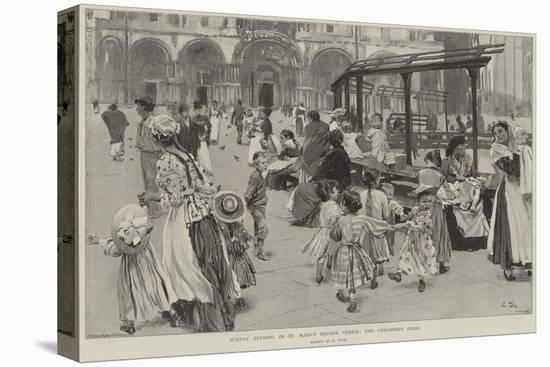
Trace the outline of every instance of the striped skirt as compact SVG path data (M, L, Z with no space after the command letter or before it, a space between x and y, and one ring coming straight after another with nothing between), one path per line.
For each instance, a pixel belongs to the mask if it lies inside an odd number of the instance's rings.
M373 277L374 264L368 254L363 250L359 244L345 243L341 242L336 245L332 254L332 269L331 280L336 288L353 290L367 284Z

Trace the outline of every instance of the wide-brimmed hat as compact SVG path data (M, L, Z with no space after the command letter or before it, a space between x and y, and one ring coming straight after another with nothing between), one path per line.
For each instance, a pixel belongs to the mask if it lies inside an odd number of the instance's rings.
M180 126L172 117L166 114L160 114L152 117L151 124L151 130L154 135L174 136L179 132Z
M245 205L244 201L237 193L230 191L220 191L214 196L213 201L213 212L216 217L223 222L230 223L241 221L244 215L245 211Z
M426 193L427 194L436 194L438 190L438 187L433 186L424 184L425 183L421 183L417 188L409 193L408 196L414 197L418 197L422 194Z
M156 105L153 102L152 97L148 96L141 96L143 97L138 97L135 101L136 104L140 104L144 106L148 106L153 107Z

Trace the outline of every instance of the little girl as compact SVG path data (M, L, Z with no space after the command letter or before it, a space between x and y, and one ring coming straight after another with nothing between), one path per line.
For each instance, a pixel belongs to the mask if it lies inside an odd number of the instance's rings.
M361 214L387 222L390 217L387 197L382 191L375 189L378 187L380 179L380 170L369 168L363 172L363 184L367 186L367 190L363 191L360 196L362 207ZM375 269L374 276L371 282L371 288L376 290L378 283L376 279L377 275L384 275L383 263L390 261L390 252L387 241L385 237L377 237L367 234L365 237L364 247L375 264Z
M351 158L362 158L364 157L363 153L357 144L357 139L361 137L362 134L357 133L353 132L352 124L346 121L342 125L342 130L344 134L344 139L343 146L350 159Z
M352 312L357 311L356 288L366 285L373 277L374 264L361 245L364 240L365 235L369 234L378 238L383 238L386 232L393 230L393 227L389 226L384 222L374 218L358 214L362 206L359 194L353 191L346 190L343 194L343 215L332 228L330 233L331 239L337 242L331 251L332 261L332 268L331 280L338 291L335 297L342 302L350 302L347 311Z
M408 232L405 241L401 247L397 272L388 273L388 277L397 282L401 282L402 278L402 274L416 274L419 280L418 291L423 293L426 287L424 277L429 274L434 276L438 270L436 254L436 250L432 242L432 210L437 188L421 185L414 191L418 198L419 205L413 208L409 214L407 223L394 225L397 228L408 227Z
M318 183L315 191L317 195L321 200L319 216L319 224L321 229L315 234L311 240L306 243L302 250L302 252L316 258L316 281L319 285L323 280L323 271L327 258L328 251L332 242L330 235L330 230L342 214L341 208L336 201L340 195L336 181L331 180L329 181L322 181Z
M371 143L371 154L376 157L377 161L384 164L388 169L393 170L395 166L396 162L394 153L390 152L390 148L388 143L386 134L383 129L383 120L382 115L378 114L374 114L374 119L371 127L368 131L367 135L366 140Z
M114 216L111 231L112 238L95 240L92 236L89 240L90 244L99 243L104 249L105 255L122 258L117 283L118 291L119 316L122 323L120 330L131 335L135 333L135 322L152 320L161 315L165 318L169 318L171 325L175 326L176 317L174 309L177 297L168 278L165 273L162 263L158 260L153 247L150 242L150 233L153 227L148 221L147 214L143 208L134 204L129 204L118 211Z

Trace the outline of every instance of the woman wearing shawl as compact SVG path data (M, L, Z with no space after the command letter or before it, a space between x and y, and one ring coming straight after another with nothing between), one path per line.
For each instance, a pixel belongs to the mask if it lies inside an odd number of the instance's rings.
M522 145L518 148L514 141L510 132L510 128L506 122L498 122L492 129L493 136L495 141L491 146L490 155L495 170L505 173L497 189L491 220L490 231L487 244L489 255L494 264L500 264L503 269L505 278L509 281L516 280L512 270L512 266L520 266L530 268L532 263L532 206L531 202L532 186L532 156Z
M164 206L170 206L171 210L164 236L169 241L173 241L172 248L177 244L183 245L188 236L199 268L204 278L196 277L200 284L204 284L204 279L211 284L212 299L210 303L197 296L196 310L199 316L198 331L225 331L234 329L234 316L233 303L235 299L240 298L240 289L229 263L226 249L216 221L209 203L215 189L206 172L190 154L180 147L175 138L179 125L167 115L160 115L153 120L151 128L153 135L166 151L157 163L157 182L165 194L146 192L139 198L141 202L161 201Z
M336 129L329 133L329 141L332 149L326 153L322 159L321 164L315 175L309 183L299 184L291 196L289 207L293 215L297 220L294 224L317 228L319 225L319 209L320 199L315 192L316 184L324 180L333 180L337 182L341 190L347 189L351 184L351 162L342 144L344 138L342 130Z

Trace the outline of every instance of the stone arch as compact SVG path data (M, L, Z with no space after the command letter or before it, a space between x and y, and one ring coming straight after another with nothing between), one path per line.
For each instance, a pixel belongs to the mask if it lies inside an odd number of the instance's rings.
M213 99L216 86L220 81L220 73L221 69L225 63L225 57L220 45L211 39L205 37L192 40L189 42L179 51L176 63L176 76L182 81L180 84L180 98L189 101L196 100L205 103Z
M96 50L96 65L95 70L97 83L97 99L102 103L115 103L121 100L123 91L123 78L124 48L120 39L114 36L105 36L100 42Z
M332 47L323 49L315 53L312 59L313 81L313 87L315 91L314 98L314 107L323 110L331 109L333 102L333 97L331 89L331 83L352 64L353 58L348 52L340 48Z
M267 43L273 45L277 45L287 51L291 65L291 66L296 67L302 66L304 57L301 51L291 38L281 33L268 30L259 30L254 32L254 37L251 32L246 34L235 47L233 54L233 63L238 64L242 64L244 60L247 50L249 51L250 45L261 47Z
M161 104L166 103L167 95L167 84L168 78L173 70L171 53L169 47L163 42L157 39L149 38L143 38L133 43L129 51L129 60L128 64L129 72L129 90L130 100L134 100L137 96L144 95L148 95L152 97L156 104Z

